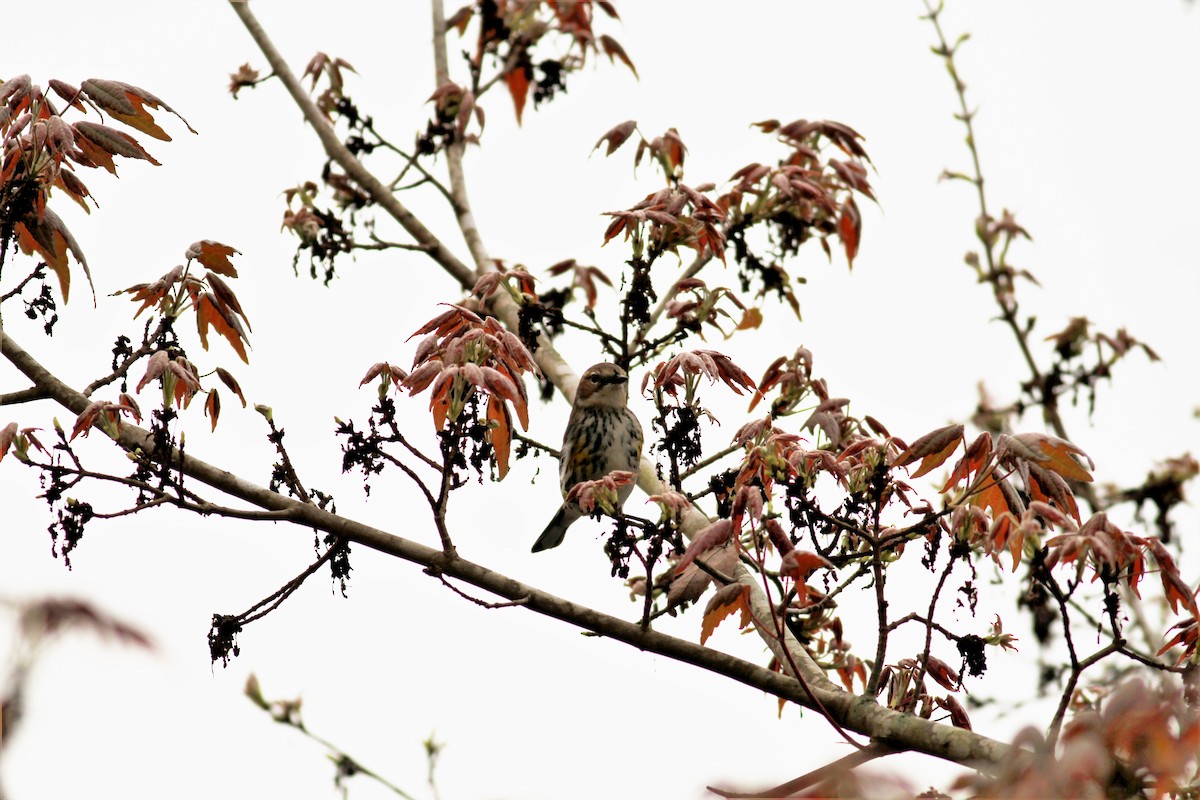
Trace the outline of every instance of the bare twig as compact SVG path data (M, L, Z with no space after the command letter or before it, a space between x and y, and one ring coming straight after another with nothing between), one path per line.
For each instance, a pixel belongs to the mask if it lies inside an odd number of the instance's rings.
M318 109L251 11L249 3L231 0L230 5L245 27L323 145L327 155L344 169L346 174L410 234L417 243L425 247L428 255L465 289L469 289L475 284L475 276L469 267L451 253L437 237L377 178L350 152Z

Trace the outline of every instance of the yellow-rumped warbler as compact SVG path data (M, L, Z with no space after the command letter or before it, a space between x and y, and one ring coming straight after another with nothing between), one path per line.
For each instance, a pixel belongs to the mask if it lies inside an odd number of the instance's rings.
M640 423L628 406L628 376L621 367L610 363L600 363L588 368L582 375L565 431L560 456L560 484L564 499L572 487L583 481L599 480L615 470L637 472L643 443L643 435ZM537 552L558 546L562 542L568 527L583 514L577 502L564 503L533 546L532 551ZM633 484L624 484L617 489L619 502L622 506L632 491Z

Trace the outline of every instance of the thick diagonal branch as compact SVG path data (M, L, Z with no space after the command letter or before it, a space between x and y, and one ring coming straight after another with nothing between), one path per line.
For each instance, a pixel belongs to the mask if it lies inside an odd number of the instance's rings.
M115 441L126 450L138 451L169 464L191 478L262 509L286 511L292 523L328 533L424 567L429 573L458 579L540 613L656 654L706 669L760 690L807 707L814 706L804 689L792 678L716 650L649 629L554 596L472 562L287 497L172 448L169 452L158 451L150 433L137 425L123 424ZM897 747L963 763L998 763L1010 750L1010 746L974 733L887 709L868 699L822 685L809 684L823 706L843 727ZM88 405L88 398L59 380L10 337L0 334L0 353L57 403L79 414Z

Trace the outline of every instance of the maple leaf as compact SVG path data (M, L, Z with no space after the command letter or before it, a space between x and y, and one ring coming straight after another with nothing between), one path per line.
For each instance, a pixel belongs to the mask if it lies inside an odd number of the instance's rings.
M0 460L2 460L9 450L17 434L18 426L16 422L11 422L0 430Z
M619 149L635 130L637 125L636 120L627 120L614 127L600 137L593 149L593 151L599 148L601 144L607 141L606 156L610 156L618 149Z
M78 121L71 126L76 132L75 141L82 151L91 159L114 175L116 171L111 155L148 161L155 166L161 165L133 137L119 130L97 123Z
M1092 482L1093 478L1088 469L1094 469L1094 464L1085 452L1070 442L1044 433L1034 432L1019 434L1012 437L1039 455L1039 465L1058 474L1067 479L1083 482ZM1087 469L1073 456L1078 456L1087 462Z
M609 58L612 63L615 59L619 59L629 68L636 78L639 78L636 68L631 60L623 48L617 41L607 34L602 34L599 38L599 42L603 51Z
M208 329L210 325L229 342L244 363L249 363L245 347L245 334L238 319L209 292L204 292L196 298L194 308L196 314L198 334L204 349L209 349L208 340Z
M676 574L681 572L699 556L712 549L723 545L735 537L739 530L734 527L732 520L728 519L720 519L713 523L696 534L685 551L675 569Z
M221 275L234 278L238 278L238 273L230 261L229 256L241 253L234 248L215 241L206 239L192 243L185 252L185 258L189 261L196 260L211 271Z
M512 97L516 118L519 126L522 121L523 110L527 100L531 83L530 78L531 67L523 64L518 64L503 77Z
M703 645L721 622L737 611L742 612L738 627L743 630L752 620L749 600L750 594L749 587L739 583L733 583L718 590L710 600L706 607L703 615L700 642Z
M922 436L913 442L906 450L896 457L893 466L905 466L918 459L922 459L917 471L911 474L912 478L921 477L945 462L964 440L964 425L958 424L943 427Z
M209 390L204 409L206 416L210 417L211 421L211 430L215 431L220 411L220 402L218 394L218 390L214 388Z
M509 470L509 465L511 438L511 427L508 413L503 400L496 395L492 395L488 400L487 415L489 426L487 432L488 440L493 446L495 462L499 479L503 480Z
M64 303L68 302L71 280L67 256L71 254L83 269L94 296L94 286L86 259L78 243L57 214L51 208L42 208L40 219L32 214L14 226L19 246L26 253L37 252L54 272L59 281Z
M191 133L197 133L185 119L159 98L143 89L118 81L99 79L86 79L81 85L82 91L97 105L113 117L124 123L157 139L170 142L171 137L157 125L152 115L145 110L145 106L155 109L161 108L179 118Z
M862 227L862 216L852 196L843 203L838 222L838 235L842 242L847 257L848 265L852 269L854 259L858 251Z

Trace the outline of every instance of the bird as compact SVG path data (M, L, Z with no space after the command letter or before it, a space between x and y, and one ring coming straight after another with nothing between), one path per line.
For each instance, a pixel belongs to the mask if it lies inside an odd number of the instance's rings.
M577 502L566 503L565 497L575 485L581 482L601 479L613 471L637 472L643 443L642 427L636 416L628 407L629 390L627 372L616 364L601 362L588 368L581 377L565 431L559 459L560 486L565 501L532 547L532 552L538 552L558 546L563 541L567 528L583 514ZM618 501L622 506L634 488L631 483L618 487Z

